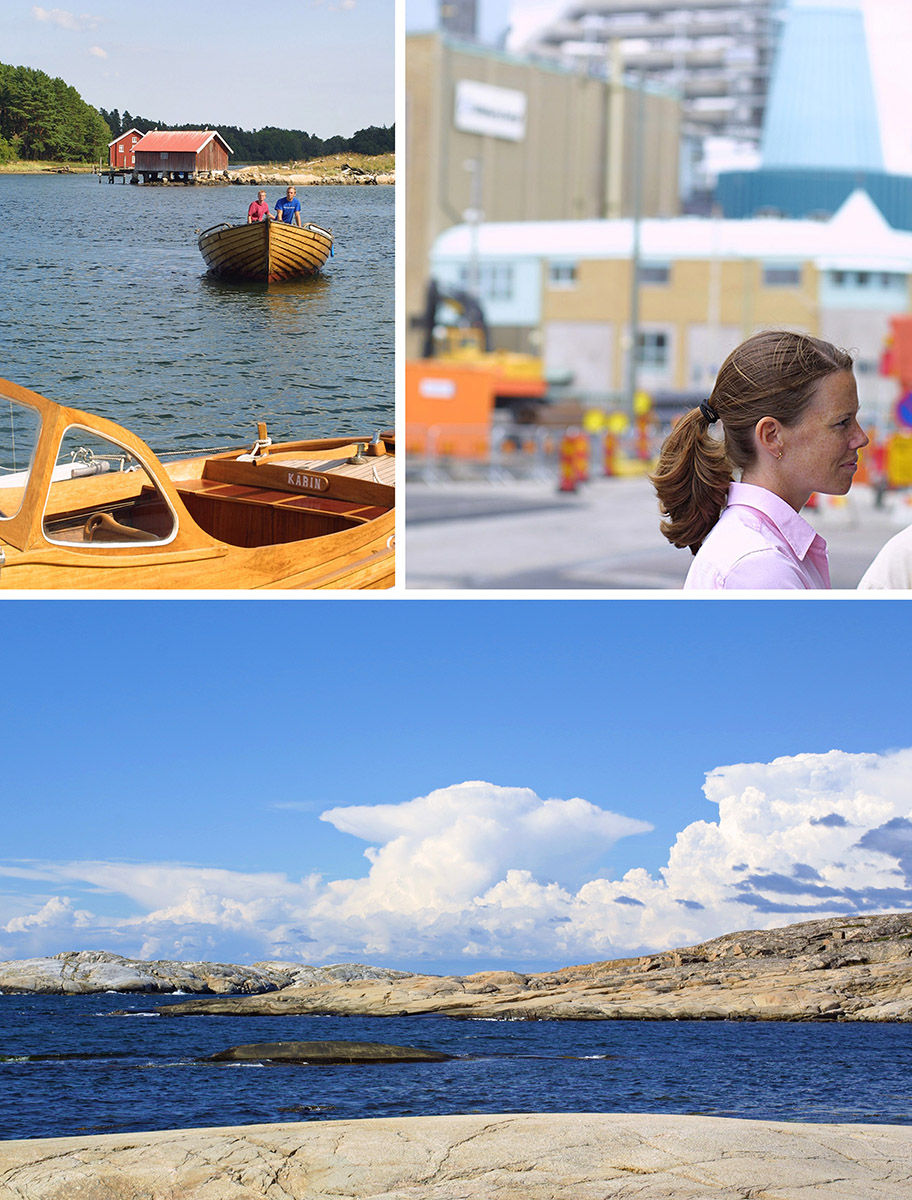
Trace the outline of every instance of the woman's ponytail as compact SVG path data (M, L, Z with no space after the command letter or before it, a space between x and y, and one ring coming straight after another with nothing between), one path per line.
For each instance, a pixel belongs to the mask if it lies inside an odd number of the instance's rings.
M732 466L727 456L724 443L713 436L710 430L707 414L700 407L687 412L677 423L663 445L655 472L650 477L658 495L663 520L660 531L676 547L687 547L695 554L718 519L726 503L727 492L732 479Z

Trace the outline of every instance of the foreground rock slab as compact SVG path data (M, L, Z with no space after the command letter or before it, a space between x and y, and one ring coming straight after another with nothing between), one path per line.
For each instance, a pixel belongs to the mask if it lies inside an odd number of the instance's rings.
M294 1200L508 1200L746 1200L895 1200L912 1195L912 1128L901 1126L799 1124L666 1115L514 1114L427 1117L259 1126L0 1143L0 1200Z

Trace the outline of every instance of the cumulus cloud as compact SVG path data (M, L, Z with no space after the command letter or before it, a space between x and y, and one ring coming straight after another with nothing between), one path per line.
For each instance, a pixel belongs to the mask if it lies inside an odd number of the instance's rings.
M108 56L106 51L101 46L94 45L89 48L89 53L94 56L103 59L107 59Z
M62 929L84 929L92 924L92 914L85 910L74 909L70 898L54 896L34 913L11 919L6 926L7 931L13 933L22 933L40 929L53 929L55 937Z
M48 9L38 6L32 6L32 14L39 22L51 24L63 29L74 32L79 32L96 29L101 23L101 18L88 14L78 15L59 8Z
M53 884L54 898L1 924L3 956L17 957L92 944L146 957L202 957L244 961L273 957L318 962L354 959L392 965L404 963L472 970L501 961L529 967L591 961L701 941L729 930L769 927L800 919L912 907L912 802L907 783L912 767L912 749L885 755L833 752L716 768L707 775L703 790L718 819L691 822L678 834L665 866L654 875L639 866L614 879L604 865L613 844L650 828L645 822L600 808L585 799L543 799L531 790L470 781L396 804L332 808L321 819L366 843L367 873L361 878L330 881L164 864L79 863L8 865L0 874ZM91 895L127 899L132 910L112 920L88 912ZM80 894L78 909L66 890Z

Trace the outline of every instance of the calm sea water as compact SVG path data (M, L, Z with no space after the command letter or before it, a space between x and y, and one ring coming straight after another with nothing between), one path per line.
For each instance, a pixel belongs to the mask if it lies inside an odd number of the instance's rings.
M3 1139L253 1123L484 1112L562 1111L655 1112L818 1122L912 1123L912 1028L906 1025L672 1022L503 1022L438 1018L230 1017L160 1018L152 1011L170 999L108 995L85 997L0 996L0 1135ZM336 1066L217 1064L197 1060L233 1045L264 1041L328 1039L380 1042L431 1048L457 1056L445 1063Z
M274 438L325 436L337 431L364 433L394 425L394 189L390 187L322 186L299 189L303 219L332 228L336 247L322 277L278 285L234 284L209 277L197 246L197 232L221 222L241 223L256 189L236 186L152 187L110 184L90 175L5 176L0 176L2 279L0 291L0 375L63 403L102 414L133 430L157 451L191 452L253 439L256 420L265 419ZM272 205L282 189L266 189Z

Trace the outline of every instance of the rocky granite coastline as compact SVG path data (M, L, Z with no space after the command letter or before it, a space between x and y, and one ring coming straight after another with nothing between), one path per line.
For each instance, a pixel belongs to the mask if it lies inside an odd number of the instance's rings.
M912 913L822 919L770 930L732 933L698 945L645 956L581 965L543 973L485 971L463 976L424 975L356 964L314 967L284 962L266 962L247 967L211 963L141 962L102 952L68 952L49 958L0 963L0 991L75 994L105 991L194 993L194 998L159 1008L161 1015L288 1015L309 1013L384 1016L428 1014L509 1019L679 1019L906 1021L912 1019Z
M49 957L0 961L0 993L55 994L95 994L105 992L146 993L258 994L294 986L345 982L351 980L395 980L410 973L358 964L342 964L320 968L292 962L267 962L246 966L198 961L157 960L149 961L128 958L105 951L65 951Z
M736 1200L757 1196L769 1200L894 1200L912 1195L912 1126L808 1124L676 1115L550 1114L462 1115L283 1124L0 1142L0 1200L137 1200L328 1200L344 1196L354 1200L612 1200Z

